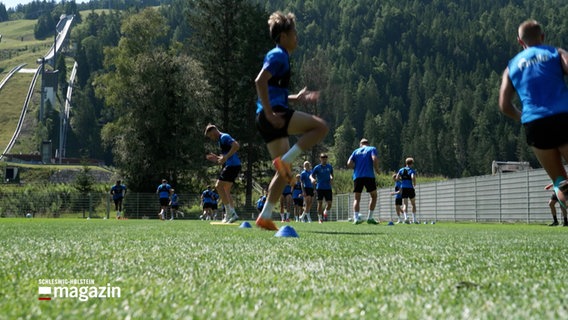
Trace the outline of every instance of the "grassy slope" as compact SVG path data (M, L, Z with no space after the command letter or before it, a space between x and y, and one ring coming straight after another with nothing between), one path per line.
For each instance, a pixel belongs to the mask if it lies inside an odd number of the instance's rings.
M457 224L374 226L343 223L309 224L293 224L300 238L276 238L273 232L227 226L215 226L199 221L160 222L155 220L121 221L110 220L0 219L3 231L0 235L4 250L0 250L2 294L6 297L0 305L0 314L8 318L78 318L87 319L114 318L177 319L184 318L207 319L402 319L559 319L568 317L568 310L564 301L568 276L564 271L568 249L562 245L568 229L541 226ZM38 302L38 279L91 279L99 286L119 286L122 294L120 298L94 299L84 302L72 298Z
M37 68L37 59L47 52L51 45L53 40L49 38L45 40L35 40L33 33L36 20L15 20L0 23L0 32L3 36L0 46L0 78L4 78L7 73L13 68L20 64L25 63L25 68L33 69ZM30 84L33 76L31 73L18 73L11 78L0 93L0 104L2 107L2 113L0 116L0 147L3 151L13 134ZM12 152L18 152L29 153L37 150L37 146L22 140L23 148L15 148ZM33 102L29 111L28 116L33 116L39 102L39 85L36 85L36 90ZM22 137L23 140L28 140L32 137ZM36 149L26 150L30 148Z

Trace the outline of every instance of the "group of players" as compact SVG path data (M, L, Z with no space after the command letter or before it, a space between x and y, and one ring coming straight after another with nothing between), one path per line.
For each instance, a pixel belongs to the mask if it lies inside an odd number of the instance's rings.
M310 161L305 161L301 172L295 175L293 181L286 184L280 198L280 212L281 222L290 222L290 216L293 215L295 222L312 222L311 213L311 209L314 197L317 199L317 208L318 222L321 223L328 220L328 215L331 210L333 198L332 192L333 174L333 166L328 163L328 155L323 152L320 156L320 163L312 169ZM258 214L261 214L267 199L265 190L257 202L257 208Z
M158 215L159 219L163 221L168 219L168 212L169 214L169 220L174 220L174 217L184 217L184 213L179 210L179 198L174 188L170 185L166 179L162 179L162 183L158 186L156 192L158 195L161 209Z
M552 188L561 205L565 208L568 197L568 176L561 161L568 161L568 137L564 126L568 118L568 88L563 78L568 72L568 53L563 49L545 45L543 28L536 20L527 20L519 26L517 39L523 50L512 58L503 73L499 96L499 108L502 113L523 125L527 142L552 181ZM295 94L289 94L291 72L289 55L299 46L294 14L277 11L271 14L268 20L269 33L276 46L265 55L262 67L255 80L256 91L258 96L255 122L257 130L266 144L276 172L270 183L264 204L256 220L256 226L266 230L278 230L272 219L272 212L279 201L286 185L295 185L297 178L292 172L292 165L299 156L323 140L329 131L327 123L320 117L290 108L289 104L295 102L314 104L319 100L319 92L309 91L305 87ZM205 135L220 144L221 154L207 154L207 159L223 166L215 187L225 205L225 222L231 222L237 219L230 190L241 168L240 161L236 153L240 145L229 135L221 132L211 124L206 127ZM374 223L373 213L376 202L376 183L373 187L374 175L378 170L376 149L362 139L359 148L354 151L348 162L348 166L354 168L354 223L360 223L359 204L361 192L365 187L371 196L367 223ZM395 181L401 180L401 198L410 200L413 207L413 221L417 222L415 215L416 208L411 191L403 185L409 181L404 171L398 170ZM296 143L290 147L289 135L300 136ZM521 110L512 103L517 95L522 103ZM318 209L318 220L322 220L325 212ZM329 200L323 194L322 198L331 204L331 191ZM400 213L404 216L405 211L400 203ZM303 190L304 201L308 193ZM318 203L321 196L318 189ZM307 213L305 204L303 214Z

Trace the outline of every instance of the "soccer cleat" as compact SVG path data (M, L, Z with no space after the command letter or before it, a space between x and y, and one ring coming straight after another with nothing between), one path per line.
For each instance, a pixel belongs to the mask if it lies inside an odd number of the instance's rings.
M373 218L371 218L367 220L367 224L371 224L375 225L380 224Z
M362 223L363 221L360 219L355 219L353 223L353 224L357 225Z
M257 227L266 230L278 231L278 228L271 219L269 219L263 218L260 214L255 223Z
M227 221L227 223L231 223L237 220L238 220L239 217L238 216L236 213L237 212L233 212L230 217Z
M292 173L290 164L286 163L281 160L281 157L278 157L273 160L273 164L275 168L278 172L280 176L282 176L285 180L291 184L295 183L295 178Z
M548 225L549 226L558 226L559 225L558 221L554 221L554 222Z

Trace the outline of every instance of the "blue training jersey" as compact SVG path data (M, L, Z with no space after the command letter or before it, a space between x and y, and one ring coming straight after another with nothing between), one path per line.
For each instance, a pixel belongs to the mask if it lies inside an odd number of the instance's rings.
M373 156L377 157L377 148L370 146L363 146L353 151L350 158L354 163L355 165L353 173L353 180L360 178L373 178L375 177L373 161Z
M260 209L261 210L264 206L266 200L266 196L263 196L261 197L257 200L256 205L257 209Z
M225 133L221 133L221 135L219 139L219 146L223 155L226 155L230 150L233 142L235 141L229 134ZM232 156L228 158L224 165L227 166L240 166L241 162L236 152L232 155Z
M317 180L316 187L317 190L331 190L331 177L333 174L333 167L329 164L323 165L319 164L314 167L312 172L312 176Z
M289 53L283 48L278 45L267 53L264 59L262 70L267 70L272 76L268 84L268 91L270 104L272 107L277 106L288 108L288 101L290 73ZM257 114L261 112L264 109L259 98L257 101Z
M124 185L114 185L111 187L111 191L110 191L113 197L113 200L122 199L126 190L126 186Z
M219 194L212 190L211 192L212 196L213 204L218 204L218 201L220 197Z
M214 204L214 194L211 190L207 189L202 192L202 202L205 203Z
M301 182L296 182L293 187L292 194L292 198L294 199L298 199L302 197L302 191Z
M415 175L416 173L413 169L407 166L400 169L399 168L398 174L401 178L401 187L404 188L414 188L412 180L412 175Z
M172 193L171 200L171 205L178 205L178 195L174 193L173 195Z
M310 178L312 171L309 171L303 170L300 175L300 180L304 188L313 188L313 185Z
M522 51L508 62L509 76L523 105L522 109L521 122L524 124L539 119L562 113L568 113L568 89L564 81L564 74L560 59L560 55L557 48L545 45L531 46Z
M395 192L399 191L402 187L402 181L398 180L395 183ZM395 198L402 198L402 194L401 192L396 194L395 193Z
M169 198L169 195L171 187L169 184L160 184L157 189L157 191L160 199L161 198Z
M284 188L282 192L283 195L290 194L292 193L292 188L288 183Z

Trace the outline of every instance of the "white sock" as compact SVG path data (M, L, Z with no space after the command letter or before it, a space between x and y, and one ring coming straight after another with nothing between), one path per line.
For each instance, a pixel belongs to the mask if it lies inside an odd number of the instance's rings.
M412 218L415 223L416 221L416 214L414 213L412 213Z
M263 208L261 212L261 216L266 219L271 219L272 217L272 211L276 204L274 203L267 202Z
M403 213L404 220L407 220L407 214L408 213L404 212Z
M359 220L359 212L354 212L354 220Z
M282 213L280 215L281 217L282 222L285 218L285 214L283 213Z
M372 219L374 214L374 210L369 210L368 219Z
M288 213L290 212L286 212L285 215L286 220L289 219L290 214Z
M282 156L281 160L287 163L292 163L296 158L302 154L303 150L300 149L297 144L295 144Z

